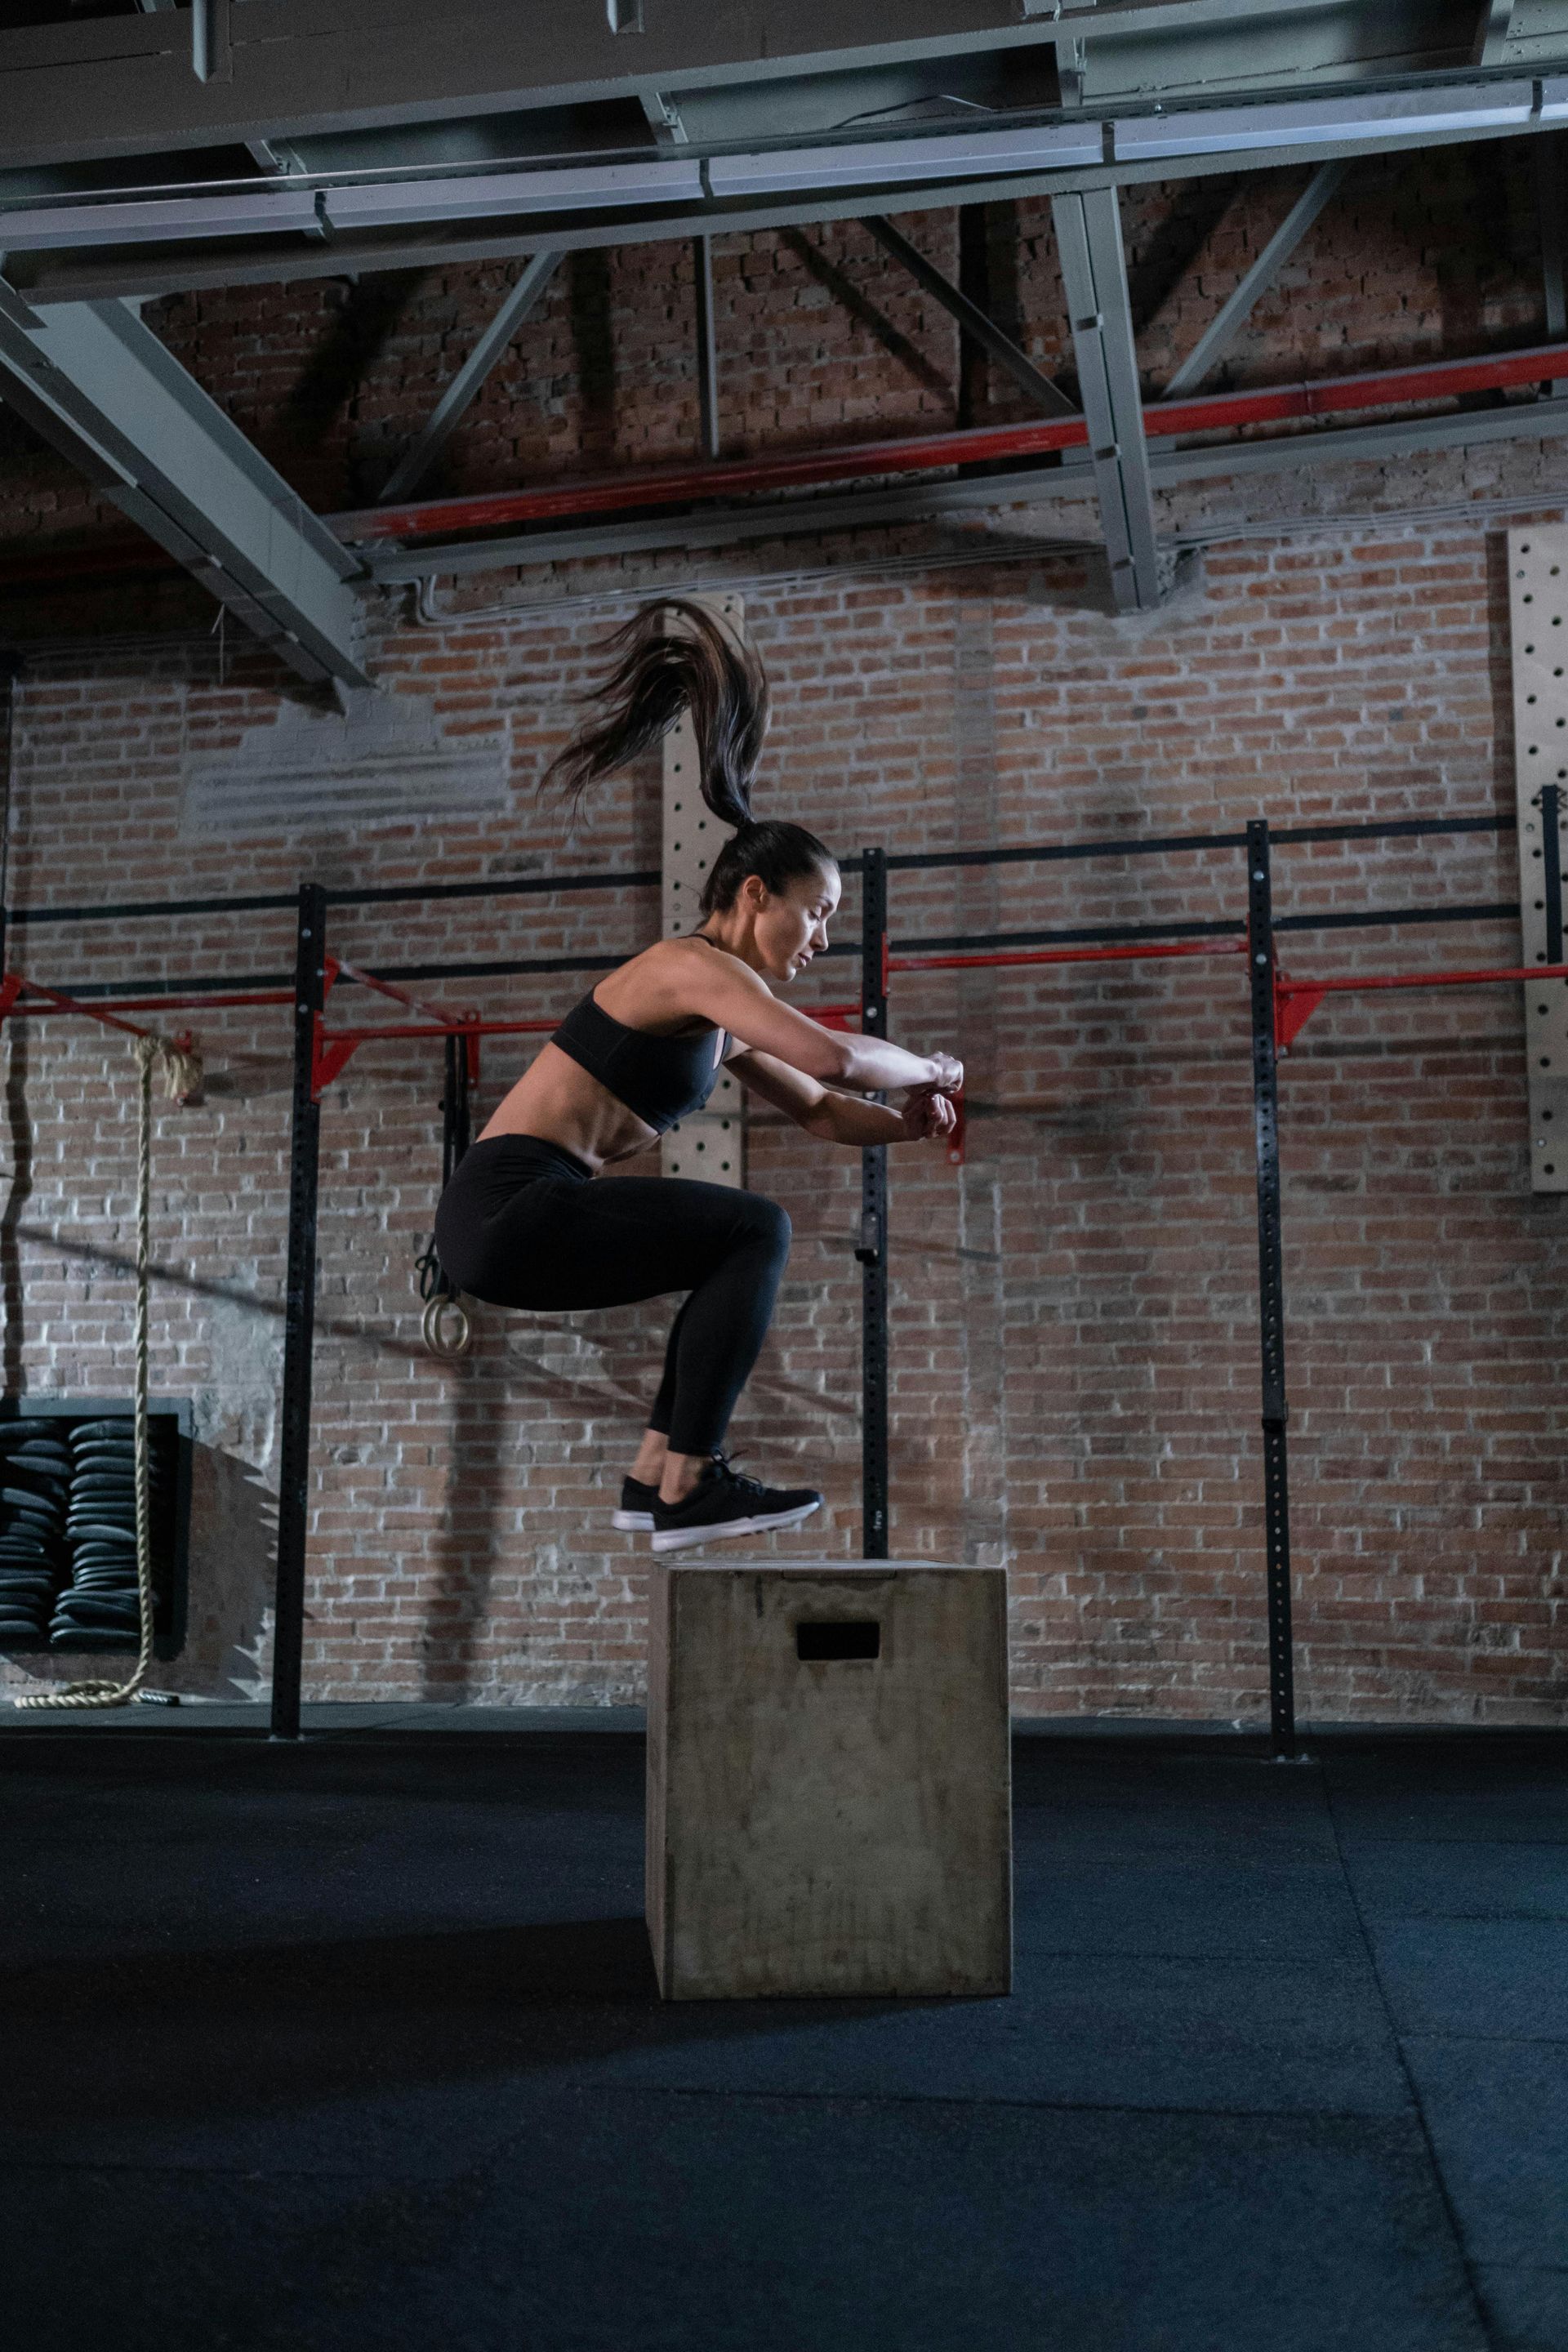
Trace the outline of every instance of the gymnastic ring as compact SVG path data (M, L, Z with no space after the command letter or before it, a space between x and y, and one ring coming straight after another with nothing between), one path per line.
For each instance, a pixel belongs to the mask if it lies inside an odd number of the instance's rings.
M455 1295L438 1294L426 1303L422 1318L422 1333L426 1345L434 1355L445 1361L456 1360L467 1352L471 1343L472 1333L468 1316L459 1297ZM456 1319L456 1328L449 1334L445 1327L445 1318L449 1314Z

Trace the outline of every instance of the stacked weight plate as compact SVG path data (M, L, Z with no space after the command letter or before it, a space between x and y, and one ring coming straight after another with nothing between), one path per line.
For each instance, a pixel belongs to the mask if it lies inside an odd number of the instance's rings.
M41 1643L48 1633L55 1600L68 1575L68 1519L74 1460L66 1435L40 1419L0 1423L0 1645Z
M139 1633L135 1526L134 1445L132 1419L126 1415L82 1422L69 1428L70 1479L65 1529L70 1565L69 1583L56 1598L48 1629L51 1646L74 1649L133 1644ZM171 1467L161 1447L153 1446L149 1491L155 1565L171 1514Z

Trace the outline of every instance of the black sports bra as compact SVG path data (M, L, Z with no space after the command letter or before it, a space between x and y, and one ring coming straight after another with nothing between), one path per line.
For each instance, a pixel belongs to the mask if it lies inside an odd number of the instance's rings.
M603 1011L591 991L574 1006L550 1040L658 1135L704 1105L717 1078L726 1040L722 1032L711 1027L685 1035L660 1035L627 1027Z

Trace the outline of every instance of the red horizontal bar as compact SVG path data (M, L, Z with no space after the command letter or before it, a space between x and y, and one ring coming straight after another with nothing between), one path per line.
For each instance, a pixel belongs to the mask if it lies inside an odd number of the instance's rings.
M1557 379L1568 347L1544 346L1512 353L1432 362L1283 387L1223 394L1192 400L1153 404L1144 409L1145 432L1151 435L1178 435L1215 429L1220 426L1279 421L1416 403Z
M9 1000L4 1010L12 1014L24 1011L68 1012L136 1036L146 1037L154 1034L139 1025L119 1018L111 1012L20 979L18 975L7 975L3 987ZM24 998L42 1000L37 1003L25 1004Z
M1243 937L1233 940L1122 946L1026 950L889 959L889 969L891 973L944 970L1032 965L1053 965L1177 958L1213 954L1246 953L1247 940Z
M251 992L184 997L161 996L107 1000L108 1009L117 1012L178 1010L203 1010L212 1007L252 1006L292 1003L292 990ZM13 1008L14 1013L44 1013L58 1008L51 1005L18 1003ZM87 1012L93 1008L71 1003L71 1009Z
M382 1039L439 1038L450 1035L466 1036L552 1033L560 1024L559 1018L540 1021L492 1022L460 1018L440 1023L384 1024L373 1027L322 1029L321 1039L324 1045L345 1045L355 1046Z
M871 476L928 471L991 457L1039 453L1088 443L1083 419L1068 416L1029 425L963 429L948 433L689 467L631 469L608 477L537 488L352 512L327 519L335 534L352 544L522 521L561 520L630 508L665 505Z
M353 982L401 1003L436 1023L456 1028L471 1028L472 1021L468 1014L428 1003L396 984L379 978L341 958L329 957L326 961L334 977L340 974Z
M631 469L605 478L523 489L342 513L327 519L338 537L353 543L550 520L884 475L930 472L959 465L1032 456L1088 445L1084 419L1069 416L693 466ZM1166 436L1455 397L1461 394L1568 378L1568 345L1549 345L1512 353L1441 362L1275 388L1228 393L1144 406L1145 434Z
M1394 975L1354 975L1314 981L1276 980L1276 993L1284 999L1310 993L1319 996L1332 992L1354 992L1366 990L1416 989L1568 978L1568 963L1444 972Z

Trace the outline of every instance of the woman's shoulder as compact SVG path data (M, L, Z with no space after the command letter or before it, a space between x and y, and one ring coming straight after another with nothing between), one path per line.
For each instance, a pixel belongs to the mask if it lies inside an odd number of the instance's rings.
M619 970L645 973L648 978L683 986L694 985L704 994L716 985L722 988L738 984L752 992L771 993L764 980L739 959L713 942L695 934L676 935L655 943Z

